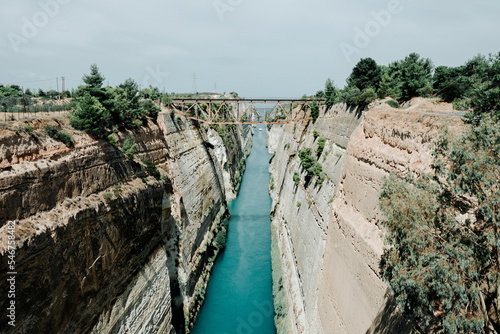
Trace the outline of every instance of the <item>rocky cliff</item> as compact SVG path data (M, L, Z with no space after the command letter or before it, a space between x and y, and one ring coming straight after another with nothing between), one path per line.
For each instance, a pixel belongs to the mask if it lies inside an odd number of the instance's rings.
M382 102L375 103L368 111L350 109L343 105L336 105L326 111L322 109L319 120L301 125L273 126L268 134L268 149L275 155L270 167L273 181L270 187L273 200L272 220L273 230L273 271L281 273L274 280L278 331L282 333L390 333L411 332L411 325L399 315L386 285L379 276L378 263L383 247L383 231L380 225L382 216L378 208L378 195L383 183L383 178L391 172L403 175L409 171L420 173L430 169L432 143L445 125L458 132L462 127L460 119L451 113L433 113L433 103L421 103L403 110L392 109ZM299 151L309 147L322 167L322 173L310 174L302 167ZM318 155L318 141L322 136L325 141L324 150Z
M5 124L0 131L0 235L1 242L0 294L7 297L8 247L8 221L15 221L15 306L16 328L9 326L5 317L0 321L0 332L9 333L180 333L190 329L201 304L213 261L223 246L217 243L217 235L224 232L228 216L226 200L235 194L242 164L251 144L251 128L233 127L226 132L232 147L225 147L224 140L216 131L169 113L161 113L156 123L150 122L133 133L117 132L119 140L115 146L71 129L65 117L33 119L23 123ZM75 148L70 148L49 137L44 129L47 124L70 133L75 138ZM134 160L127 159L119 147L129 133L136 143ZM10 301L2 296L0 308L6 309Z

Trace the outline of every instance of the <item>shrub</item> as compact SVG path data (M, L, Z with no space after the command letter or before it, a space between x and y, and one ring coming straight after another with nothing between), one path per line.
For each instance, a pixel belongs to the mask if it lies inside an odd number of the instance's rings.
M144 110L146 115L154 121L156 121L157 118L160 111L160 108L156 106L154 102L152 100L148 99L148 100L143 101L142 100L140 104L142 109Z
M165 106L171 106L173 102L171 98L167 95L164 95L162 99L162 104Z
M54 139L64 143L68 147L70 148L74 146L74 140L71 135L63 131L58 130L57 128L49 125L48 124L45 128L46 131L49 136Z
M113 194L109 192L107 192L102 195L102 196L105 202L108 204L110 203L113 197Z
M295 186L299 186L298 185L300 181L300 176L296 171L293 176L293 180L295 184Z
M500 124L488 119L472 125L463 135L447 134L438 139L434 152L433 173L415 176L411 175L401 178L393 174L385 180L379 199L381 210L386 218L382 223L386 230L386 247L380 261L380 274L389 285L401 311L408 316L416 317L417 322L429 323L436 320L444 333L489 333L491 328L500 329L498 317L498 283L500 279L499 239L500 193L498 178L500 174Z
M455 99L452 104L454 109L459 111L463 110L465 111L469 110L471 106L471 102L470 99Z
M135 148L136 144L132 136L129 133L126 138L122 146L122 150L127 159L131 160L134 158L135 152Z
M316 139L319 135L319 134L315 129L313 132L313 138Z
M310 108L311 110L311 114L310 114L313 121L314 124L319 116L319 106L317 102L315 101L311 104Z
M115 185L113 189L113 192L116 198L120 198L122 194L122 190L120 186L119 185Z
M118 138L116 134L113 133L107 136L107 140L110 144L115 145L118 143Z
M31 133L34 131L34 130L33 126L29 125L30 124L25 124L23 127L26 132Z
M302 202L297 202L296 205L299 209L300 208L302 204L300 203Z
M312 167L314 162L311 156L311 150L310 148L307 148L299 150L299 157L301 160L302 166L307 170L311 167Z
M387 103L385 104L387 104L393 108L399 108L399 105L397 101L393 100L389 100L385 102Z
M143 161L143 162L146 166L147 171L149 175L154 177L155 179L159 180L161 177L161 175L156 166L153 162L147 160Z
M321 155L324 149L326 141L326 138L322 137L320 137L318 141L318 146L316 150L317 157L319 158Z

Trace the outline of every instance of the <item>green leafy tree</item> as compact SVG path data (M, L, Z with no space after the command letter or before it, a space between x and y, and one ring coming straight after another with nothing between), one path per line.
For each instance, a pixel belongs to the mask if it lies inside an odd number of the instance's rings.
M471 106L477 116L478 115L493 113L497 115L500 113L500 51L498 54L490 55L488 59L479 56L468 62L467 67L471 68L472 72L474 73L472 77L473 86L471 100Z
M381 80L381 68L377 64L372 58L363 58L356 64L347 80L348 85L352 87L357 87L361 91L362 91L368 88L373 88L371 89L376 90L379 88L379 84Z
M155 122L157 118L160 111L160 109L153 101L148 99L149 100L146 100L140 101L140 107L143 111L145 115L149 117Z
M394 74L397 75L400 81L401 96L404 100L408 100L419 95L419 91L429 85L430 85L432 76L433 65L431 60L427 58L428 59L421 58L419 54L415 53L412 53L401 61L393 68L398 72Z
M446 102L452 102L456 99L459 99L464 97L468 91L471 84L470 78L463 75L465 69L463 66L454 68L452 67L440 66L435 69L435 72L433 78L433 88L442 99Z
M434 153L433 174L420 176L408 175L404 180L392 175L386 180L380 195L380 206L386 218L383 224L387 231L385 240L387 245L380 262L381 275L390 285L400 309L404 313L414 316L427 324L437 320L446 333L490 333L489 327L500 333L499 321L500 317L499 297L500 293L500 189L498 181L500 177L500 124L486 117L479 125L470 127L459 139L447 133L438 141Z
M111 119L111 114L102 105L97 98L87 93L83 98L81 98L75 110L69 114L70 123L75 129L87 132L91 134L100 135L104 133L106 127Z

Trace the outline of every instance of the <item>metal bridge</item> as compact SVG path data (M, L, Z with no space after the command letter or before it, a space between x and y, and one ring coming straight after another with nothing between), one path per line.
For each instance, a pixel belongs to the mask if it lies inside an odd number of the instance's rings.
M308 112L325 104L325 101L321 99L306 99L246 98L224 99L196 98L173 98L171 107L191 119L210 124L286 124L303 122L311 119Z

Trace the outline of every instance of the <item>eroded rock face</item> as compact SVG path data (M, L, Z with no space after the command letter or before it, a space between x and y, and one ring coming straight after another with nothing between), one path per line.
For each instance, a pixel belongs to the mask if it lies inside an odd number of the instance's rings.
M132 134L137 144L134 161L127 160L120 150L109 144L72 130L65 119L44 120L31 135L21 131L3 130L0 139L1 166L0 179L0 237L2 241L0 277L0 294L7 296L6 274L7 256L5 247L7 238L6 221L16 219L16 328L12 328L2 319L0 331L8 333L171 333L188 331L197 314L213 262L219 250L214 244L214 237L227 217L226 192L231 189L225 177L233 177L233 171L217 159L213 145L208 144L206 128L190 124L188 120L175 121L166 113L161 113L157 121ZM43 127L48 121L73 134L77 146L71 150L44 135ZM251 133L238 127L233 135L239 140L225 154L228 161L244 159L242 143L251 142ZM155 180L140 161L153 162L163 176ZM8 299L2 298L0 307L7 308ZM120 132L119 137L122 142L128 134ZM20 143L15 149L9 147L13 143Z
M383 231L379 223L383 217L378 208L378 195L383 183L383 178L391 172L402 174L411 171L418 173L429 171L431 160L431 145L446 124L454 131L461 131L461 121L456 117L427 112L392 110L383 103L363 113L338 105L327 111L322 111L315 125L273 127L269 133L269 151L276 154L270 167L274 182L271 192L273 200L273 226L276 231L275 237L281 253L282 282L287 304L289 331L301 333L322 333L409 332L411 326L399 316L393 302L389 297L387 287L378 274L378 262L383 249ZM314 155L318 140L313 137L314 129L326 140L325 148L318 160L326 176L321 187L315 175L308 182L297 152L304 148L311 148ZM293 178L294 173L299 173L300 181L296 186Z

